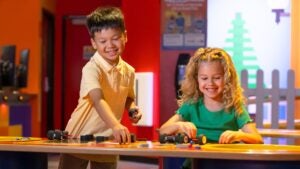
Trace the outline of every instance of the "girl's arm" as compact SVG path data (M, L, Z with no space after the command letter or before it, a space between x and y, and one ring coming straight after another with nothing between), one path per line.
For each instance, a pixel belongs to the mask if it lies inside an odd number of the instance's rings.
M250 144L263 144L263 140L261 136L258 132L256 128L254 123L248 123L244 125L242 129L238 131L234 131L228 130L222 133L219 139L219 143L221 144L225 144L237 142L242 142Z
M259 144L263 144L263 139L259 133L258 132L256 128L255 123L248 123L246 124L245 124L241 130L244 132L244 136L242 138L241 136L241 141L243 141L245 143Z
M190 138L195 138L196 136L196 132L197 130L194 124L190 122L186 122L182 120L181 116L179 114L175 114L166 122L161 126L159 130L160 134L165 134L169 135L177 133L182 132L186 133Z

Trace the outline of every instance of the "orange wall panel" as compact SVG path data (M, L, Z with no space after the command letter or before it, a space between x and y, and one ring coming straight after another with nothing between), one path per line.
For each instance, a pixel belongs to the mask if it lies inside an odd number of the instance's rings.
M8 132L9 128L8 130L9 127L8 126L6 127L1 127L0 125L0 135L3 136L8 136L9 134L9 130Z
M300 46L299 48L300 42L300 1L298 0L292 0L291 21L292 20L291 25L292 23L292 28L291 33L292 31L291 54L291 65L292 69L294 69L296 73L296 75L299 74L296 77L296 85L299 89L300 85L300 76L299 78L300 70Z
M29 63L28 78L28 86L21 91L32 94L37 95L36 100L32 103L33 111L36 111L32 113L38 117L40 114L40 102L39 98L41 89L41 51L41 45L42 41L41 36L41 0L26 0L22 1L16 0L0 0L0 47L4 45L16 45L16 65L19 61L20 50L26 48L30 49ZM34 126L32 127L36 129L35 136L39 135L39 124L33 121Z
M9 109L7 105L8 104L5 104L1 103L0 106L0 127L5 127L9 126ZM0 130L0 135L2 134Z
M22 136L22 132L23 128L22 125L11 125L13 126L9 126L8 131L8 136Z
M291 31L292 33L291 38L292 36L291 49L291 67L295 72L295 78L296 88L300 88L300 76L299 78L300 70L300 46L299 48L300 42L300 1L298 0L292 0L292 4L291 17L292 30ZM295 117L298 119L300 119L300 100L297 100L295 106Z
M13 0L7 1L0 1L0 46L10 44L14 44L17 46L16 57L16 61L18 64L20 50L24 48L29 48L30 50L29 68L28 77L28 87L23 91L34 93L38 93L40 90L40 78L41 46L40 28L41 20L41 16L40 1L38 0L25 1Z

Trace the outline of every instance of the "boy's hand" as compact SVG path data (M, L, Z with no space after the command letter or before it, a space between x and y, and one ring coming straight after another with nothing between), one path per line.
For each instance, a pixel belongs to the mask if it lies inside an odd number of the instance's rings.
M138 107L133 108L129 109L128 114L129 112L129 118L131 122L136 124L141 119L142 115L142 113L140 111Z
M115 140L121 144L125 143L129 143L131 142L130 137L130 133L128 129L126 129L128 128L120 124L117 125L112 128L113 132L113 137L114 135Z

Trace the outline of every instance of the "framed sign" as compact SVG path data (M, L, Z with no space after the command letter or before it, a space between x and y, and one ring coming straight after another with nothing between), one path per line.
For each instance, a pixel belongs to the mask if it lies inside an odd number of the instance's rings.
M207 16L206 12L207 10L207 5L206 0L180 0L182 1L174 0L163 0L161 6L161 18L162 46L163 49L196 49L200 47L206 46L206 42Z

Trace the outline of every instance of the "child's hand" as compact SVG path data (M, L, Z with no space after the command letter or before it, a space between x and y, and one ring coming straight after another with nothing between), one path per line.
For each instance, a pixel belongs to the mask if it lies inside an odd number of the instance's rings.
M187 134L188 136L188 137L192 138L196 138L196 134L197 130L196 126L193 123L189 122L177 122L178 127L178 131L181 132L183 132Z
M113 135L116 141L120 143L120 144L125 143L130 143L130 133L128 129L126 129L128 128L120 124L117 125L112 128L113 132Z
M240 141L243 136L243 132L239 131L234 131L228 130L224 132L223 132L220 137L219 139L219 143L222 144L228 144L236 142L240 142Z

